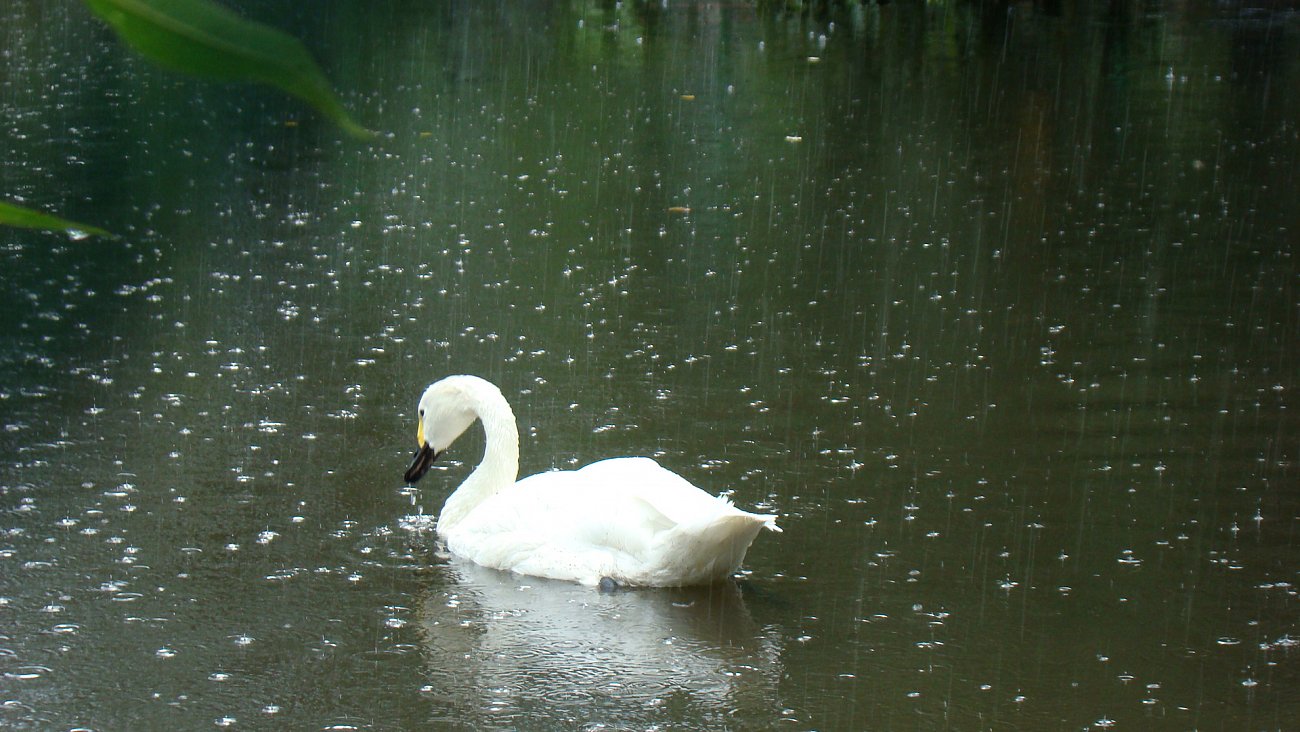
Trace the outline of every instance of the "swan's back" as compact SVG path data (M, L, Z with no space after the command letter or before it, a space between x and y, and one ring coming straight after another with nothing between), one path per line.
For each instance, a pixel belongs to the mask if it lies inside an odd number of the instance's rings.
M776 531L775 517L748 513L715 496L711 496L650 459L637 457L603 460L574 471L551 471L530 476L491 496L445 534L450 549L481 564L531 575L577 581L594 586L605 576L627 584L665 586L706 583L729 577L739 566L758 531L766 526Z

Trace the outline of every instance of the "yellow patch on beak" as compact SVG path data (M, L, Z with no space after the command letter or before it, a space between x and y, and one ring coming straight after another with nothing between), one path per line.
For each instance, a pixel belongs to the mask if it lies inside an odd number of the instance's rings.
M423 418L417 418L417 447L422 449L425 445L425 441L423 425Z

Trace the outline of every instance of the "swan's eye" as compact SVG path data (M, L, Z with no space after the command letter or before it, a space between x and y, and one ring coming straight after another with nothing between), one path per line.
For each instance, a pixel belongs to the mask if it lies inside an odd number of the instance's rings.
M419 411L419 417L423 417L425 413L425 410L421 409Z

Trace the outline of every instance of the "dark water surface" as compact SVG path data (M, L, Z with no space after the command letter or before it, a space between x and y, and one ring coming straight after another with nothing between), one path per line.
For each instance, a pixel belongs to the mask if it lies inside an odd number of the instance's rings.
M561 729L1293 729L1300 716L1300 403L1299 206L1300 16L1236 3L896 3L802 18L730 3L241 3L245 13L303 36L378 143L356 143L277 92L177 77L131 56L79 3L18 0L0 8L0 195L120 232L119 240L81 240L0 228L0 726L19 729L409 729L418 727ZM494 379L516 406L525 472L643 453L745 507L780 513L784 533L759 536L738 586L613 594L483 570L443 555L427 519L477 458L481 437L466 438L415 491L402 486L419 390L456 371Z

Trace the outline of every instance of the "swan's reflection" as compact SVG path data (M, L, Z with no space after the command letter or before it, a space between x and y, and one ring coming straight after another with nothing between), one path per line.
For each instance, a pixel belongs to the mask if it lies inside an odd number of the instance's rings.
M771 719L779 708L780 636L774 628L760 628L753 620L735 583L681 590L637 590L603 593L575 584L514 575L453 558L444 567L447 581L432 590L423 607L422 628L432 679L427 689L438 701L440 721L456 721L473 727L589 724L644 728L652 725L691 726L712 722Z

